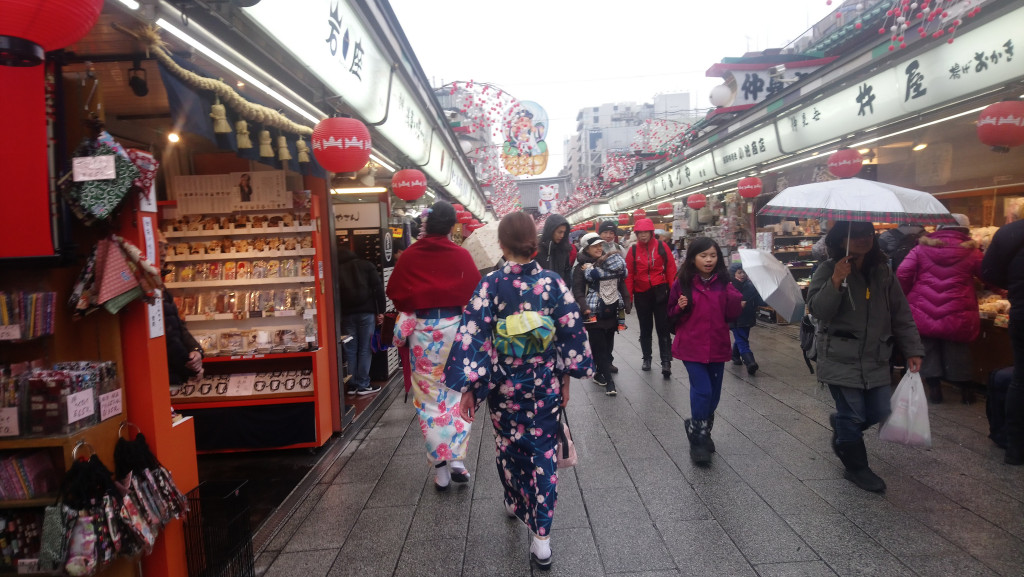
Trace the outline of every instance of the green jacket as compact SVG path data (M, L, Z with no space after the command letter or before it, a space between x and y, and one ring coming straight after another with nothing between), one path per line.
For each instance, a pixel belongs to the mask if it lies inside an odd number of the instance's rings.
M904 293L888 266L876 266L869 281L855 271L848 278L848 287L836 290L831 281L836 262L829 260L820 265L813 276L807 294L809 310L818 322L817 343L818 379L825 384L868 389L891 384L889 359L896 343L906 357L923 356L924 349Z

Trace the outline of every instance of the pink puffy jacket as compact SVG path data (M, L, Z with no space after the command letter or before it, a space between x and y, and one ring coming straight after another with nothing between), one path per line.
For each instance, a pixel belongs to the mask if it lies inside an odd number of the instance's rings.
M977 338L980 328L978 305L975 290L975 277L980 277L983 254L968 234L955 229L943 229L922 237L899 266L897 277L906 296L919 332L921 336L960 342L970 342Z
M672 354L675 359L704 363L725 362L731 359L731 343L728 323L736 319L741 313L742 294L730 283L724 284L716 281L707 286L697 277L693 279L692 296L686 309L681 312L677 305L678 299L682 293L679 279L673 282L669 298L668 311L669 317L680 316L672 346Z

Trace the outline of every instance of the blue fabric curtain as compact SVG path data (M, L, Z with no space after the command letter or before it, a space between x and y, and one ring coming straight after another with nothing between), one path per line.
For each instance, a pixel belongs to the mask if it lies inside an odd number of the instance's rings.
M160 74L166 90L172 119L180 130L201 136L214 143L221 149L235 152L239 157L255 161L280 169L287 163L287 168L294 172L326 179L326 172L316 161L311 149L311 143L309 137L303 137L310 150L310 163L299 163L296 143L298 135L269 127L275 152L275 158L264 158L259 155L259 134L265 128L260 124L248 121L248 128L253 145L250 149L238 149L236 136L234 129L236 121L240 119L234 111L227 107L227 120L232 127L232 132L223 134L215 134L213 130L213 120L208 116L215 101L214 92L195 89L180 80L160 64ZM281 162L276 157L277 137L282 135L286 136L288 148L293 159ZM196 67L192 62L172 56L178 65L203 77L217 78ZM250 102L274 108L271 104L247 97Z

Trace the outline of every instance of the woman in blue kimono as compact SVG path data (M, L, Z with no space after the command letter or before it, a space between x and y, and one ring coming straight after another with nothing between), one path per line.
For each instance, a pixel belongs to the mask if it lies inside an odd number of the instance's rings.
M465 310L444 372L445 385L463 393L460 405L461 416L472 423L476 407L486 398L496 433L497 467L504 490L505 510L531 527L531 558L542 570L551 567L550 533L556 498L556 438L561 410L569 400L569 390L560 378L564 373L580 379L592 376L593 362L579 308L566 284L555 274L545 270L532 258L537 249L536 227L531 217L518 211L505 216L499 224L498 237L507 264L482 278Z

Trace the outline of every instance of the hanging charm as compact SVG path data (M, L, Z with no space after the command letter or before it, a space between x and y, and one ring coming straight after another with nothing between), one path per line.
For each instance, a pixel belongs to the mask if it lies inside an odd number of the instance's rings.
M302 137L300 136L296 143L297 155L297 159L299 163L310 163L309 150L308 145L304 141Z
M215 96L215 102L212 106L210 116L214 122L214 133L219 134L231 133L231 128L226 118L226 108L221 102L219 96Z
M282 135L278 137L277 141L278 149L278 160L283 161L287 161L293 159L288 148L287 143L286 136Z
M271 136L269 130L261 130L259 137L259 151L260 157L273 158L274 154L271 144Z
M249 149L254 148L250 138L246 120L238 120L236 123L237 149Z

